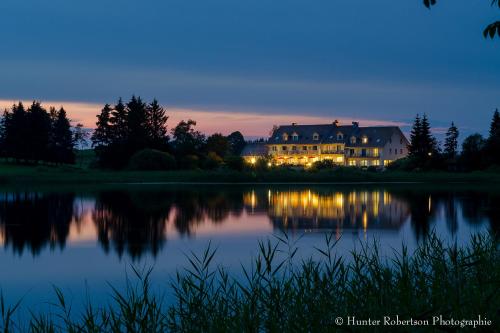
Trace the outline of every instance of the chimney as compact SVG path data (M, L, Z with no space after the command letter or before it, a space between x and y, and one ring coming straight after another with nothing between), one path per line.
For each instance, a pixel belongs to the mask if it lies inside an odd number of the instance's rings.
M333 123L333 125L338 126L339 124L339 122L336 118Z
M357 128L359 126L359 122L354 122L353 120L352 124L354 128Z
M296 126L297 124L298 123L294 122L293 121L292 126Z

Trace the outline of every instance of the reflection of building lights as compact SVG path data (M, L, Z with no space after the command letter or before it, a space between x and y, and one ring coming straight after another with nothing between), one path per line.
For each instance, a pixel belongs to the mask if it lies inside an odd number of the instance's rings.
M431 196L429 196L428 201L428 208L429 214L431 211L432 206L431 201Z
M269 167L273 166L272 165L271 161L270 163L269 161L267 165L269 166L267 167Z
M257 163L256 162L256 158L254 157L253 157L250 159L250 163L253 164Z
M363 212L362 221L363 225L363 229L366 231L368 224L368 215L366 211Z

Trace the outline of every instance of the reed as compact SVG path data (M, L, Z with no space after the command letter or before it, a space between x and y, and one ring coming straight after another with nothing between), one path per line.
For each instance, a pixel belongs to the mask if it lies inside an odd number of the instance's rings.
M110 286L112 299L109 305L95 309L89 301L84 313L74 314L59 288L53 288L57 300L55 313L31 314L28 324L16 322L14 316L21 303L8 307L1 296L1 314L0 329L4 332L28 331L33 332L333 332L337 331L374 332L419 332L434 331L436 327L401 327L337 326L334 318L352 316L362 319L399 315L400 319L430 320L434 316L461 318L475 318L479 315L493 320L493 326L479 328L474 331L494 331L499 328L498 314L500 310L500 260L498 240L491 235L473 235L466 246L448 245L433 234L411 254L405 246L388 256L382 255L377 242L367 243L346 257L336 255L336 241L333 235L326 235L324 245L316 249L319 255L307 259L301 258L296 243L285 234L260 243L258 255L250 266L241 268L243 277L237 278L215 263L216 251L210 244L202 254L191 253L187 258L187 267L177 273L171 282L170 299L151 291L150 270L138 270L133 267L134 277L128 278L125 290L121 291Z

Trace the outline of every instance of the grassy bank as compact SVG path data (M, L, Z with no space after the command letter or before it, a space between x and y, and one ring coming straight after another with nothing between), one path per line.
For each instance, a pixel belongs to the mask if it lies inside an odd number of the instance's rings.
M154 292L149 280L149 272L137 273L136 279L128 282L126 291L111 290L112 300L110 305L99 307L88 306L84 313L73 314L62 292L55 288L57 309L47 313L31 313L31 318L19 322L14 318L23 304L10 307L1 302L0 331L5 332L29 331L35 332L312 332L354 331L359 332L423 332L439 330L456 331L463 322L442 326L433 324L434 317L472 320L480 317L492 321L490 325L476 328L466 326L465 331L493 332L500 328L498 314L500 307L500 256L497 240L488 236L474 236L467 247L447 246L435 237L431 237L411 255L404 249L387 258L380 254L376 245L366 246L348 258L336 257L333 236L327 236L315 259L299 260L293 243L285 238L260 244L260 251L251 268L243 269L243 278L236 278L213 264L215 252L209 248L202 254L189 256L187 269L179 272L171 283L171 298L167 300ZM410 319L422 323L428 322L429 326L349 326L346 318L354 316L358 319L384 320L384 315L396 320L396 314L401 321ZM336 318L342 318L345 322L341 326Z
M119 171L92 169L76 166L48 166L44 165L32 166L0 163L0 185L70 184L136 183L161 182L228 183L315 183L338 182L427 182L436 183L459 182L484 183L500 183L500 173L496 171L483 171L467 173L429 172L414 172L392 171L376 172L350 168L342 168L330 170L309 171L305 170L275 169L264 171L237 171L224 169L211 171L207 170L150 171Z

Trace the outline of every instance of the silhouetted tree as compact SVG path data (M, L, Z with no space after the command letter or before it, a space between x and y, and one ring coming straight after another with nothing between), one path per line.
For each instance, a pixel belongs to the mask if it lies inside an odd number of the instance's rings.
M145 148L148 146L148 129L146 109L146 104L142 102L141 98L139 97L132 96L131 100L127 104L127 114L128 116L127 121L129 133L128 132L127 144L132 153Z
M182 120L172 131L172 133L174 140L174 148L177 155L196 155L200 153L204 147L205 142L205 138L203 134L198 131L194 130L194 126L196 126L196 122L190 119L187 121Z
M244 148L246 144L246 143L243 136L240 131L235 131L230 134L227 138L229 143L230 149L230 154L239 156Z
M410 141L409 152L409 156L415 158L420 158L421 156L421 147L422 127L420 118L419 114L417 114L414 121L410 135Z
M495 164L500 165L500 114L497 108L493 115L492 120L490 125L489 136L486 142L485 151L485 157L489 165L490 164Z
M458 141L459 133L458 129L454 124L452 121L451 125L446 134L445 142L444 147L444 152L447 158L454 159L457 155Z
M68 120L66 112L62 107L56 113L53 121L52 128L52 132L50 138L50 143L49 150L54 162L59 163L74 163L75 158L74 153L74 146L73 135L71 131L70 121Z
M29 131L27 139L30 147L28 157L31 160L36 162L49 159L49 142L51 134L51 118L48 112L41 106L40 102L36 102L34 101L28 110L27 115L27 127Z
M120 97L117 104L114 107L111 113L110 123L112 127L112 139L113 143L122 142L120 141L125 141L128 136L128 116L126 107L123 103L122 99Z
M220 133L215 133L207 138L206 144L206 148L208 152L212 152L216 154L220 157L223 157L228 153L229 149L229 143L227 138Z
M475 170L481 168L483 165L483 150L485 146L485 141L481 135L476 133L467 137L462 144L461 164L468 170Z
M161 107L155 98L147 107L147 124L149 133L148 133L151 143L152 148L163 150L167 148L169 138L167 134L167 128L166 124L169 117L166 115L165 110Z
M83 125L84 124L79 123L74 127L73 134L73 141L75 145L78 149L81 149L87 145L87 140L89 136L89 134L85 129Z
M93 147L100 147L109 145L112 141L113 137L112 129L110 119L112 110L110 105L106 104L102 109L100 114L96 116L97 118L96 127L92 135L91 139Z

